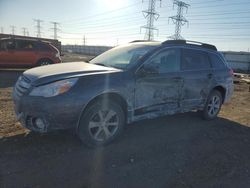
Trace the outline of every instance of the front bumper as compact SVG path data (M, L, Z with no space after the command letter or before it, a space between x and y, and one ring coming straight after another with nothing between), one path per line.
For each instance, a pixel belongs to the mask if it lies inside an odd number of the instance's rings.
M17 119L21 122L22 126L36 132L47 132L52 130L65 129L75 128L77 126L78 120L80 116L82 108L85 105L83 104L73 97L70 97L65 95L48 98L40 97L32 97L27 95L19 98L13 92L13 98L15 111Z

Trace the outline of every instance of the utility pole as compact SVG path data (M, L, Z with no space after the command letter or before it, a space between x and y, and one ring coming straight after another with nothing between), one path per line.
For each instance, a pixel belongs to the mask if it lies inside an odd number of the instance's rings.
M28 33L27 28L23 27L22 29L23 33L23 36L26 36L27 31Z
M184 38L181 35L181 26L186 25L184 24L188 23L188 20L183 16L183 12L184 8L185 8L187 12L187 10L190 5L184 2L178 0L174 0L173 5L174 8L174 5L177 5L177 15L175 16L168 17L172 20L175 25L175 34L170 37L171 38L175 40L182 39Z
M37 30L36 33L37 31L37 37L40 38L41 38L41 24L43 21L39 19L34 19L35 23L36 21L36 26L35 26Z
M58 27L60 23L56 22L50 22L53 24L53 28L50 29L52 29L54 33L53 37L56 41L58 37L58 31L60 31L60 29Z
M3 35L4 31L4 28L2 26L1 28L1 32Z
M155 8L156 2L158 0L149 0L148 9L143 11L142 10L144 18L148 19L147 20L147 25L142 26L141 29L146 29L146 31L144 39L150 41L154 40L154 32L155 30L158 31L158 29L154 27L154 21L156 21L159 17L160 15L156 12ZM160 0L159 0L160 2L162 1Z
M14 35L15 35L15 31L16 27L12 25L10 26L11 30L11 34Z

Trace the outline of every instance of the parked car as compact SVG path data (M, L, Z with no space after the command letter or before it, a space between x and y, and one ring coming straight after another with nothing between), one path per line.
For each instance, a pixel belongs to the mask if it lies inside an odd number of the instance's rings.
M53 65L35 68L25 71L16 83L13 94L16 114L22 125L33 131L45 132L57 129L75 128L81 141L90 146L98 146L107 144L116 138L121 134L125 124L140 120L196 110L201 111L204 119L211 120L217 117L222 104L228 102L233 92L233 72L227 65L224 59L213 45L178 40L170 41L161 42L132 42L126 45L116 47L96 57L88 63L82 62Z
M51 44L50 43L38 40L31 39L15 38L8 38L4 39L0 39L0 66L11 67L33 66L38 66L52 64L61 62L61 58L58 49Z

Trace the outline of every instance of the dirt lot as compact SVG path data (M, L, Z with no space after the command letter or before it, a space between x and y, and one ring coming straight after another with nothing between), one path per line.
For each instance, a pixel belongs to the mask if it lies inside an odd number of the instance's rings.
M14 117L13 106L11 98L11 91L14 83L21 71L0 71L0 187L61 187L157 187L234 187L249 187L250 183L250 100L249 84L235 84L235 91L231 103L224 106L218 119L211 121L205 121L200 118L198 113L188 113L139 122L128 126L123 135L118 141L104 148L94 149L89 149L82 145L72 132L63 131L40 135L31 132L21 127Z

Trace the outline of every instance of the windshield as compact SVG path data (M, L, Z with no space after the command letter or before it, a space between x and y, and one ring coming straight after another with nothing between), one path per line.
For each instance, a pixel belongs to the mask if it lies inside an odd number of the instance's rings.
M122 69L126 69L133 64L150 50L156 47L156 45L147 45L147 46L140 44L127 44L129 45L125 45L117 47L116 47L98 56L92 60L91 59L90 63L97 64L105 66L117 68Z

